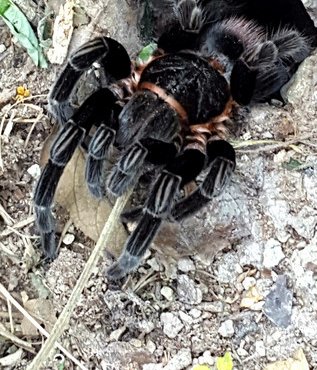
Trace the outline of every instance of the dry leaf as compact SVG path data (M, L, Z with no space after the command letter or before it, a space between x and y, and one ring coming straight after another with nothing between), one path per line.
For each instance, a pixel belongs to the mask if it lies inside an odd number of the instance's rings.
M256 286L252 286L246 293L242 299L240 305L240 307L246 308L250 308L251 307L258 302L262 301L263 300L263 296L259 293L257 288Z
M309 370L309 365L307 361L304 353L302 349L300 347L295 353L292 358L290 358L284 361L278 361L274 363L267 365L264 370Z
M70 217L75 226L81 230L84 234L96 242L113 207L107 199L99 200L93 197L89 191L85 181L85 154L79 149L75 151L71 160L66 167L59 183L55 197L55 201L69 212ZM107 251L116 257L120 255L123 246L127 237L127 233L121 223L117 225L117 229L114 234L116 238L111 241L111 245L106 246ZM51 144L55 137L56 129L48 138L45 143L41 155L41 164L46 163Z
M37 321L41 320L40 324L44 324L45 329L49 332L51 331L57 319L55 314L54 307L52 301L45 299L31 299L24 303L24 307ZM24 317L21 323L21 327L23 335L27 335L36 336L38 335L38 331L36 327L25 317Z

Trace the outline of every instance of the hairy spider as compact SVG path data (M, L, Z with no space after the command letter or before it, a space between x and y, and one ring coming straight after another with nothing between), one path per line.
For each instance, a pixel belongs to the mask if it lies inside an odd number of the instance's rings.
M264 100L276 93L288 81L297 65L308 56L312 46L317 44L317 33L300 0L240 1L223 0L211 1L180 0L171 2L175 16L175 23L158 39L158 49L150 62L143 66L132 64L124 46L109 37L99 37L86 43L74 52L52 88L49 98L50 110L61 126L57 137L50 150L50 157L42 173L36 188L34 198L37 223L41 234L44 253L47 258L52 259L56 257L54 222L51 210L56 187L64 169L76 149L87 137L92 136L87 151L86 180L91 193L98 198L108 193L119 196L136 184L149 164L160 168L159 174L153 183L143 207L126 212L123 218L138 220L137 226L128 239L120 257L107 271L109 279L119 279L138 266L142 257L164 220L178 221L196 212L214 197L220 194L230 179L235 167L235 151L227 141L226 121L231 114L234 107ZM108 77L108 85L89 96L77 110L71 105L70 98L79 79L98 60ZM113 146L119 149L122 154L104 183L104 165ZM194 180L202 171L205 177L197 189L183 199L179 199L179 193L183 186Z

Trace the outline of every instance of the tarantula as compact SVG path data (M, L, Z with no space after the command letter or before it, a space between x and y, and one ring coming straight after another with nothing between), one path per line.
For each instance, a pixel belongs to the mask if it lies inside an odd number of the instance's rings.
M108 37L98 37L86 43L73 53L54 85L49 96L50 110L60 125L60 130L50 150L50 157L37 184L34 197L36 217L41 236L45 256L50 260L56 257L54 222L51 210L56 187L64 169L77 147L81 145L87 137L92 136L87 151L86 180L91 193L99 198L108 193L118 197L137 183L148 163L160 169L143 207L126 212L123 218L138 220L137 226L128 239L120 257L108 270L108 279L120 279L137 267L164 220L178 221L196 212L214 197L220 194L230 179L235 168L235 151L227 140L226 121L236 106L264 100L276 93L288 81L296 66L309 54L312 42L305 35L316 31L300 1L291 1L291 11L284 15L279 6L284 0L276 0L265 8L266 14L274 13L274 21L270 22L247 5L243 8L228 6L228 13L219 7L213 12L212 3L190 0L172 1L176 23L158 39L158 50L147 64L140 66L132 63L124 47L118 42ZM108 85L90 95L76 111L69 100L79 79L97 60L108 76ZM113 146L122 152L104 184L104 165ZM183 199L179 199L180 190L202 173L203 180L197 188ZM239 16L242 11L247 17Z

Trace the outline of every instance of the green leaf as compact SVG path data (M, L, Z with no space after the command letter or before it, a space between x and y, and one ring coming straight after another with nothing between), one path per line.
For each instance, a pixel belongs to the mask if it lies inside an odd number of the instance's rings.
M206 365L198 365L194 366L193 370L210 370L210 367Z
M10 7L10 3L9 0L0 0L0 15L4 15L2 14Z
M216 366L217 370L232 370L233 368L233 363L231 355L229 352L226 352L224 356L222 357L218 357L216 361Z
M282 166L286 169L290 171L296 170L303 165L302 163L295 159L291 158L290 159L288 162L282 164Z
M150 43L141 50L138 56L138 59L142 62L147 62L153 54L153 53L157 48L157 44L155 43Z
M0 0L0 15L4 21L10 29L11 33L17 38L22 47L26 48L29 55L35 64L43 68L47 68L47 62L36 37L30 24L25 16L17 6L12 3L8 0Z

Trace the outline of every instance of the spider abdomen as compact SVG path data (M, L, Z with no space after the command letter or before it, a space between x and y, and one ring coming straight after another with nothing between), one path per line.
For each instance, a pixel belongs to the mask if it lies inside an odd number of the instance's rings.
M204 59L194 54L187 52L166 55L151 62L144 70L141 76L140 84L148 82L153 84L164 90L167 94L171 96L183 107L187 114L189 123L194 124L206 122L219 115L223 112L230 97L230 93L228 84L225 78Z

